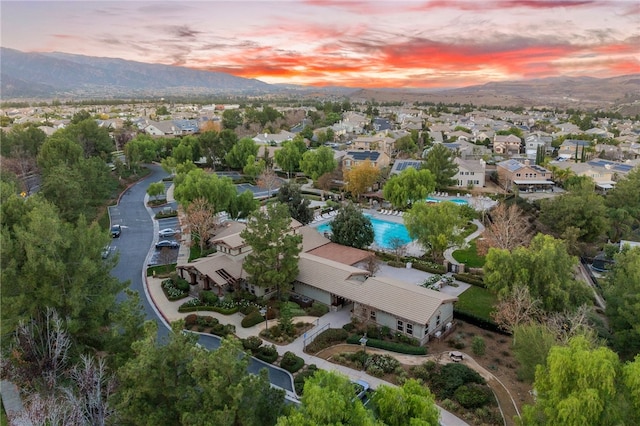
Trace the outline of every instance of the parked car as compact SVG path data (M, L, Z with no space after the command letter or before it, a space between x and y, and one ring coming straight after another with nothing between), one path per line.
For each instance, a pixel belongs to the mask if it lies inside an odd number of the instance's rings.
M362 400L366 395L367 391L371 388L368 382L359 379L352 382L354 386L354 390L357 397L358 398Z
M175 241L165 240L161 240L163 241L160 241L155 245L156 249L167 248L176 249L180 247L179 243Z
M110 245L107 245L103 248L102 253L102 258L105 259L108 257L111 251L111 249Z
M177 231L171 228L167 228L159 231L159 236L162 238L171 237L178 233L177 232Z
M116 238L120 237L121 233L121 225L112 225L111 228L111 234L112 238Z

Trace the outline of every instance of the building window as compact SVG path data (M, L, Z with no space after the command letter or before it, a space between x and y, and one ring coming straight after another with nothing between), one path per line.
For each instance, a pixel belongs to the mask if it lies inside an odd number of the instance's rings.
M376 311L372 311L374 310L370 311L370 319L374 321L376 321Z
M409 324L409 322L406 326L406 333L410 335L413 335L413 328L412 324Z
M399 320L397 322L397 330L401 332L405 331L404 330L404 326L403 321Z
M441 318L439 314L437 317L436 326L439 326L440 324L440 322Z

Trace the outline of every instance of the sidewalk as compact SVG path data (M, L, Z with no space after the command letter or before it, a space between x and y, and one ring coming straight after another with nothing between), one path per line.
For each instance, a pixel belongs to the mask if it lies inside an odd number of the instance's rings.
M462 247L466 247L469 242L478 237L484 232L485 228L483 224L478 220L474 218L473 223L477 225L477 230L465 238L464 243ZM461 247L453 247L448 249L444 252L444 256L447 261L452 264L459 265L461 264L457 261L456 261L452 254L456 250Z

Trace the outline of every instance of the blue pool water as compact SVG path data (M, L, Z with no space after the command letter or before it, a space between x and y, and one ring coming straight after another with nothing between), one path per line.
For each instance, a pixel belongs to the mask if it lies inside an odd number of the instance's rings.
M411 239L407 230L403 224L395 223L386 221L366 215L371 221L374 231L374 243L380 247L387 249L391 249L392 247L391 242L393 238L399 238L403 244L409 243ZM330 222L327 222L320 225L316 228L320 233L331 232Z
M439 200L431 197L427 197L426 201L429 202L435 202L448 201L453 202L460 205L467 205L468 203L468 201L463 199L457 199L459 198L453 199L443 200Z

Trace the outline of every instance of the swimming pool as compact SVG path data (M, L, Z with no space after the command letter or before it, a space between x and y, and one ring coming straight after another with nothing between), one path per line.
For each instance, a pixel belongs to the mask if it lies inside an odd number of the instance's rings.
M427 197L426 201L429 202L434 202L436 203L444 201L448 201L453 202L459 205L467 205L468 203L468 201L466 200L457 198L444 200L439 200L431 197Z
M407 229L403 224L385 221L368 215L366 215L371 221L374 231L374 243L381 248L389 249L393 248L392 239L397 238L401 241L403 245L409 243L411 240ZM327 222L320 225L316 228L320 233L331 232L330 222Z

